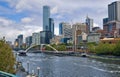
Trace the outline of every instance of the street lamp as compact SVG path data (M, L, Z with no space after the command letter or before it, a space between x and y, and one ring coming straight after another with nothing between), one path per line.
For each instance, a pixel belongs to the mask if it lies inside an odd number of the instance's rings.
M27 74L29 74L29 61L27 61Z
M40 67L37 67L37 71L38 77L39 77L39 75Z

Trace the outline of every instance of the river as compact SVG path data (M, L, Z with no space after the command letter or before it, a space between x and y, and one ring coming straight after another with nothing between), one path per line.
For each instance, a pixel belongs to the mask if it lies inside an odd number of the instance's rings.
M17 56L17 60L21 61L23 66L27 71L28 69L27 65L28 66L27 62L29 62L29 73L30 73L34 72L32 71L33 69L36 74L37 70L37 67L40 67L39 76L40 77L120 77L120 64L118 63L113 62L115 63L113 63L108 61L106 62L107 61L102 61L93 59L80 57L70 56L57 56L49 55L41 53L27 53L27 56Z

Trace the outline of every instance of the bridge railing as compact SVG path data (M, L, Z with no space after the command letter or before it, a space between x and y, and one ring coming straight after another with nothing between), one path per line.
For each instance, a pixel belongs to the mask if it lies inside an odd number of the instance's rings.
M42 46L46 45L47 46L51 48L55 51L57 52L59 51L50 45L48 44L40 44L41 48L39 49L42 49ZM33 45L26 49L25 52L26 52L30 49L36 46L39 46L39 44L37 45Z
M18 77L12 74L1 71L0 72L0 77Z

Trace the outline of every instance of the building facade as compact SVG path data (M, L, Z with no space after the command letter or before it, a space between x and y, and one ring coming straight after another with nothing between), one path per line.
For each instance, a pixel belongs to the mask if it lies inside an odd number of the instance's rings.
M86 25L87 33L88 33L92 32L93 24L93 19L92 19L87 16L86 19Z
M109 21L115 21L113 20L120 21L120 1L116 1L108 5L108 13Z
M54 22L53 18L49 18L49 31L51 31L52 35L53 38L54 36Z
M78 38L77 40L78 36L81 36L82 32L86 33L87 32L86 29L86 24L84 23L75 23L77 24L73 24L72 27L72 37L73 43L77 44L78 40Z
M40 43L43 44L50 44L50 39L52 39L52 35L51 31L41 31L40 34Z
M27 36L25 40L26 46L26 47L30 47L32 44L32 36L28 36L28 38Z
M106 37L120 37L120 1L114 1L116 2L112 2L112 3L108 5L108 20L107 18L105 19L104 17L103 21L103 25L104 35Z
M43 6L43 31L49 31L49 24L50 12L50 7L48 6Z
M62 37L63 36L56 36L50 40L50 44L56 44L57 45L61 43L60 41Z
M32 36L32 45L40 45L41 44L40 41L40 32L36 33L33 33Z
M100 37L102 36L98 33L90 33L92 34L88 34L87 38L87 42L94 42L99 43L100 41Z
M65 22L63 22L59 24L59 34L63 36L63 38L71 38L72 36L72 29L70 24Z
M18 36L18 48L22 48L23 42L23 35L22 34Z

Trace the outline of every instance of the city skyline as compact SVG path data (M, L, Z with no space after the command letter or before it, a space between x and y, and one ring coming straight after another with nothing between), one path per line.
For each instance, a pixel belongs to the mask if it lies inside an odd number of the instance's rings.
M32 35L33 32L37 32L42 31L42 25L43 27L42 18L42 8L45 4L46 5L50 6L51 10L51 17L54 19L55 23L55 33L58 34L59 32L59 23L62 22L68 22L71 24L77 22L85 22L86 15L90 16L89 17L94 19L94 26L98 26L99 25L102 29L102 19L109 16L107 15L108 11L108 4L112 3L113 2L117 0L105 0L95 1L94 0L95 4L94 6L92 0L85 0L87 1L81 0L80 1L78 0L75 1L69 0L70 1L66 0L62 1L56 0L46 1L48 0L41 1L43 0L34 0L36 1L28 0L18 0L20 1L14 0L1 0L0 3L0 37L1 37L5 36L7 40L14 41L17 35L22 34L26 37L27 36Z

